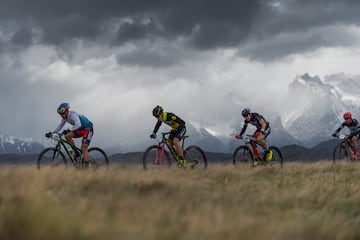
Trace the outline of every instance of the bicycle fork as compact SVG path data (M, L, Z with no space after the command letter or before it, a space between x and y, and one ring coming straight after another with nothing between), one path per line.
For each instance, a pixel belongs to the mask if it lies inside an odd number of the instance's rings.
M159 165L163 163L163 158L165 149L163 145L158 146L160 147L160 149L158 148L156 152L155 163L155 164Z

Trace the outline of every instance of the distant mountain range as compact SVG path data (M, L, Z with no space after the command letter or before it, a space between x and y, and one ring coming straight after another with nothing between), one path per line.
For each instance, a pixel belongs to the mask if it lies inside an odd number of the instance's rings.
M290 84L288 93L284 102L283 111L281 114L284 127L288 133L297 139L305 146L313 146L323 141L331 139L331 135L335 130L343 121L342 116L344 112L351 111L355 118L360 118L358 111L360 106L360 95L357 93L360 88L360 76L348 76L342 73L326 76L323 81L317 76L312 77L308 74L299 76Z
M0 154L11 154L15 153L18 154L32 154L39 153L44 147L43 145L34 141L30 138L25 138L10 136L9 135L0 133Z
M360 76L349 76L343 73L336 74L327 76L321 79L317 76L311 76L307 73L297 77L288 85L288 92L285 96L279 109L260 109L264 114L270 123L272 131L268 139L269 144L284 147L284 151L288 151L293 152L297 151L306 154L302 157L311 159L311 152L315 149L322 151L326 151L318 146L322 144L328 145L331 141L331 134L343 122L342 114L347 111L352 111L355 118L360 120L360 116L357 112L360 106L360 95L357 93L360 88ZM204 127L197 123L192 123L188 120L187 125L187 133L191 136L187 141L186 145L196 144L203 148L206 152L231 154L234 150L242 142L233 138L233 136L216 136ZM0 154L37 154L44 148L43 144L36 142L29 138L15 137L0 133ZM138 138L128 143L124 143L120 146L115 146L104 149L111 155L121 153L141 151L154 142ZM233 132L238 132L240 126L232 127ZM239 119L239 126L242 120ZM319 158L317 154L314 158Z
M332 161L332 155L334 147L339 143L339 140L331 140L319 144L311 148L307 148L294 144L281 147L280 150L282 152L285 164L289 162L293 162L296 161L301 162L326 161ZM0 157L0 164L14 165L19 164L23 164L34 165L34 169L36 164L37 154L2 154ZM126 153L118 153L109 155L109 160L111 165L122 164L130 164L141 165L142 163L143 152L130 152ZM232 164L232 153L205 152L210 168L213 163L222 164Z

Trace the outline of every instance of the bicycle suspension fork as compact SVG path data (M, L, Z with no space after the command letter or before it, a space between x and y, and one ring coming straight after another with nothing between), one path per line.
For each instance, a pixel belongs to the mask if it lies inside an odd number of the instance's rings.
M163 158L165 150L164 144L162 143L163 144L159 144L159 148L157 149L156 154L155 163L160 164L162 164L163 160Z

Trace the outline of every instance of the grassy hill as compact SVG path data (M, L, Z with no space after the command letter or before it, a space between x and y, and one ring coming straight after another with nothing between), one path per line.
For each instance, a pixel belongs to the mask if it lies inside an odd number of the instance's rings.
M332 164L327 162L315 163L286 163L282 169L267 167L242 169L236 168L230 164L210 164L208 170L187 170L174 168L149 171L143 171L140 165L122 164L113 165L109 171L84 171L72 169L46 169L36 170L35 166L17 165L2 165L0 169L0 239L120 239L124 240L145 239L215 239L360 239L360 233L360 186L359 182L360 164Z

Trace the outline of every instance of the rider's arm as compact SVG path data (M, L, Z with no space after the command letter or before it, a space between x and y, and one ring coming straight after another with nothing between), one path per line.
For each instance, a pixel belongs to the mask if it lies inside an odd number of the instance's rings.
M61 119L60 123L58 125L52 132L53 133L57 133L62 129L65 124L66 123L64 119Z
M241 130L239 135L242 136L245 132L247 128L248 123L245 121L244 120L244 124Z
M160 127L162 123L161 121L158 121L155 126L154 130L153 131L154 134L156 134Z
M73 127L69 130L74 131L82 127L82 126L79 114L75 112L71 111L68 113L70 114L69 118L69 122L71 122L73 126Z
M335 134L338 134L344 127L345 126L345 122L341 124L338 128L337 130L336 128Z
M259 120L260 126L261 124L261 129L259 129L263 132L264 132L267 126L267 125L264 119L263 118Z

